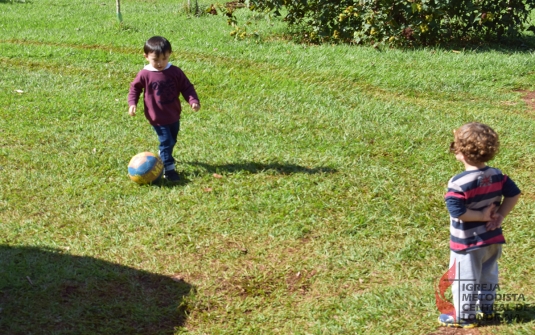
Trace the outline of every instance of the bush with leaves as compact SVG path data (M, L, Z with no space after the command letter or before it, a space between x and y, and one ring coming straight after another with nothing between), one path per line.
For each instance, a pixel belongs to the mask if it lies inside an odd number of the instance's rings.
M344 42L361 44L384 45L432 45L446 42L461 41L488 40L505 37L516 37L527 28L530 12L535 6L535 0L362 0L358 1L336 0L248 0L249 7L253 10L271 12L277 15L285 14L284 18L291 26L299 27L304 37L312 42Z

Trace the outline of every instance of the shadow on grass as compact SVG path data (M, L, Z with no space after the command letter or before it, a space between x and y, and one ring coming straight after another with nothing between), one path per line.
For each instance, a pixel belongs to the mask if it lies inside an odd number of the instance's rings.
M265 172L269 174L289 175L301 173L302 174L309 174L334 173L339 172L335 169L327 167L321 167L311 168L293 164L284 164L275 162L266 164L262 163L250 162L234 163L214 165L200 162L184 162L183 164L201 167L208 173L230 173L247 172L253 174L261 173ZM163 178L151 184L142 186L163 187L168 188L181 187L191 182L191 181L188 177L189 173L185 172L179 172L180 180L179 182L173 183L169 182ZM192 174L199 174L196 172Z
M483 53L491 51L504 53L508 54L513 53L532 53L535 48L535 37L530 33L526 35L516 38L510 38L502 37L500 40L475 42L469 42L453 41L449 43L438 45L437 48L446 51L454 49L458 51L462 51L479 53Z
M307 174L336 173L338 170L327 167L321 167L311 168L293 164L285 164L276 162L264 164L265 163L248 162L214 165L197 162L188 162L184 164L202 167L209 173L228 172L226 173L247 172L254 174L264 172L271 172L276 174L289 175L298 173Z
M191 286L184 282L176 282L165 276L147 272L89 257L74 256L63 253L59 250L30 247L15 247L0 245L0 335L33 334L174 334L175 327L183 326L186 318L183 298L191 291Z
M495 302L495 306L499 310L502 306L504 311L498 311L495 316L489 320L487 320L482 324L488 324L490 325L502 323L529 323L535 321L535 306L532 304L527 304L522 301L508 301L508 303L499 304L498 302Z
M503 36L499 37L495 36L485 39L484 36L480 36L474 40L455 39L441 43L428 45L413 46L407 48L401 47L398 49L407 51L412 50L428 50L450 52L460 53L461 52L482 53L491 52L497 52L507 54L520 53L518 54L527 53L531 54L535 48L535 26L531 25L531 22L526 22L530 24L530 27L519 36L515 37ZM383 48L376 48L377 51L383 51Z

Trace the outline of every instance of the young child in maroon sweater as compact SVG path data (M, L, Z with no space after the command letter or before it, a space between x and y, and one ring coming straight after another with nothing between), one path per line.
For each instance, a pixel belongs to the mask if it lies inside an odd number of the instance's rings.
M175 160L172 155L180 127L181 106L179 98L180 93L194 111L198 111L201 107L194 87L181 69L169 63L169 57L172 52L171 43L162 36L155 36L147 40L144 47L144 57L149 63L138 74L130 86L128 97L129 115L135 116L137 103L142 92L144 92L144 112L145 116L158 135L160 155L164 165L164 178L173 183L180 180L179 176L175 169Z

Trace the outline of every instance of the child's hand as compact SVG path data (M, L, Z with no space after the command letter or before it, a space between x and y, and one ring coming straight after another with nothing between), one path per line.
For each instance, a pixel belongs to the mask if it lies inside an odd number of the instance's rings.
M492 204L486 208L481 212L482 216L483 216L481 221L489 221L493 220L493 216L495 215L496 208L496 204Z
M129 111L128 112L130 116L135 116L136 114L136 107L137 106L133 105L129 107Z
M191 106L192 109L197 112L198 111L200 110L200 105L197 103L193 103Z
M491 231L501 227L501 226L503 222L504 218L501 214L497 213L494 213L492 216L491 220L488 222L487 221L486 227L487 231Z

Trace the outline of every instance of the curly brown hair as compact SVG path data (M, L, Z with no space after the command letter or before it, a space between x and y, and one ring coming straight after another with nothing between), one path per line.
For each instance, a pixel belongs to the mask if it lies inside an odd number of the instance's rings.
M497 134L490 126L477 122L472 122L464 125L454 131L454 136L455 140L452 144L451 150L456 153L462 153L467 161L478 163L484 163L490 161L498 153L499 147L499 139Z

